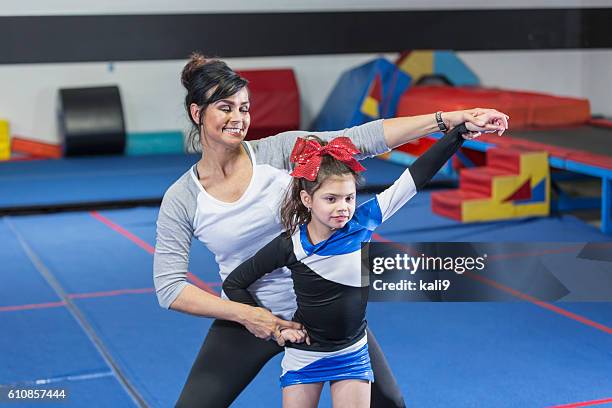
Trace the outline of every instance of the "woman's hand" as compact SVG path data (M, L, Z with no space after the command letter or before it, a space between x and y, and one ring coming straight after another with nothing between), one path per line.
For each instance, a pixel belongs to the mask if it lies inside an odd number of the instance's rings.
M465 134L463 138L470 139L477 137L482 133L492 133L496 132L501 136L508 127L508 122L509 116L494 109L478 108L473 108L475 109L447 112L442 113L442 118L448 128L451 129L456 126L465 122L467 129L472 132L467 136Z
M302 329L302 325L296 322L288 321L279 318L266 309L259 307L249 307L249 311L245 318L241 322L247 329L250 332L258 338L267 339L274 338L279 346L284 346L285 342L282 335L282 328L300 330Z

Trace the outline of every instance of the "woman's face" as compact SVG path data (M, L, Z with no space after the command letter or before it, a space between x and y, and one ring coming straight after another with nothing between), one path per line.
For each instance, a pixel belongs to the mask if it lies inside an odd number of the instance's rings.
M246 86L233 95L211 104L204 110L202 143L205 145L209 143L221 144L231 146L235 146L244 140L250 124L250 110L249 94Z

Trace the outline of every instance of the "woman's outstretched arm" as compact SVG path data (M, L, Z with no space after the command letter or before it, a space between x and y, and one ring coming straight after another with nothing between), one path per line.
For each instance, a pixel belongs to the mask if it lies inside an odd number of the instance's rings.
M384 128L385 142L390 148L394 148L410 141L432 133L440 132L434 113L430 114L408 117L404 117L385 119L383 124ZM451 131L456 127L464 123L476 132L497 132L500 136L508 127L508 116L493 109L487 109L475 108L475 109L446 112L441 113L441 117L447 128Z
M296 131L283 132L277 135L250 142L254 149L257 162L263 164L268 164L274 167L290 170L291 166L289 157L297 138L309 135L315 135L327 141L339 136L348 136L362 153L356 156L359 160L385 153L391 149L416 139L440 131L434 113L424 115L376 120L365 124L341 130L320 132ZM501 135L508 125L508 116L493 109L476 109L448 112L442 113L442 120L450 130L462 123L469 123L474 130L480 132L497 132Z

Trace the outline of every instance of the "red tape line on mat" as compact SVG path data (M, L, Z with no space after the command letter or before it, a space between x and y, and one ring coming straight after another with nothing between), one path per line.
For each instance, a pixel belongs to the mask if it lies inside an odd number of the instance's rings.
M0 307L0 312L18 311L22 310L26 310L46 308L62 307L67 305L63 300L59 302L40 303L34 304L30 304L11 306L4 306Z
M74 299L92 298L99 297L107 297L120 295L127 294L134 294L151 293L156 290L153 288L143 288L139 289L124 289L109 291L98 292L69 294L68 297Z
M96 219L130 240L142 248L150 254L154 254L155 250L154 247L144 241L119 225L95 211L91 211L90 215ZM216 296L220 295L216 292L202 280L192 273L188 271L187 275L188 279L194 284L201 289Z
M572 408L589 406L602 404L611 403L612 403L612 398L608 398L604 399L596 400L582 402L566 404L567 405L559 405L548 407L551 408Z

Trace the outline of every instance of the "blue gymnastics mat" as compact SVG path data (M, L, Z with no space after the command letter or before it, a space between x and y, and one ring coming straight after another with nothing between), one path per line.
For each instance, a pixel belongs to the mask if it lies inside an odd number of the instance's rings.
M0 163L0 209L20 207L71 205L89 203L151 199L160 199L167 188L194 163L198 160L198 156L181 154L177 155L91 157L33 161Z
M0 163L0 211L4 210L70 206L80 206L85 207L92 204L139 201L145 200L160 201L166 189L198 160L198 155L177 154L173 155L93 157ZM363 162L366 167L373 169L366 176L367 184L390 184L400 175L404 168L395 164L376 159L368 159Z
M86 406L135 406L79 325L64 306L44 306L59 299L40 276L41 265L57 280L94 331L125 377L150 407L166 407L174 404L211 321L161 309L152 290L152 253L101 221L100 217L132 234L144 244L154 245L156 208L101 211L98 218L87 212L2 218L0 231L10 244L2 254L10 268L10 286L0 287L5 306L41 303L40 309L0 311L0 321L4 330L0 343L2 349L11 351L8 363L0 366L0 384L26 383L39 378L53 378L58 386L66 386L78 402L85 401ZM446 407L451 400L454 406L538 407L606 397L606 391L612 389L610 350L610 335L529 303L370 303L368 321L385 353L409 406L424 407ZM559 240L559 230L565 231L568 240L604 240L608 237L570 217L480 225L440 225L451 221L426 219L427 194L419 194L410 204L378 231L381 236L401 242L429 238L441 241L460 240ZM280 360L278 356L269 362L233 405L237 407L267 407L280 405L279 373ZM202 280L212 285L218 282L218 270L213 257L201 244L194 242L190 269ZM568 310L607 325L612 324L612 305L602 302L561 304ZM331 401L327 387L320 406L329 406ZM41 264L32 266L24 244ZM19 355L29 354L28 362L21 361ZM123 289L151 289L127 293ZM88 395L100 403L88 404ZM14 287L21 287L21 293L12 293ZM66 406L84 406L71 402Z

